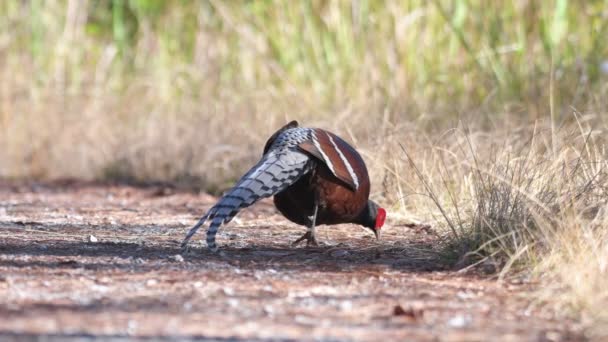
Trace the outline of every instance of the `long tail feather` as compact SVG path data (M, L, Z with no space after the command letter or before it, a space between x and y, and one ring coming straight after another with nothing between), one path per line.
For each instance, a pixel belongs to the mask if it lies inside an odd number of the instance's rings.
M248 207L263 198L269 197L283 190L294 183L311 169L311 161L309 156L296 150L290 150L272 151L267 154L237 182L236 186L226 193L198 222L188 233L182 243L182 249L186 246L191 238L207 220L212 220L207 232L206 241L209 248L214 251L218 248L215 242L215 236L220 226L228 222L237 214L240 209Z
M181 244L181 248L185 248L192 237L197 231L206 221L208 217L208 215L207 214L202 217L201 218L194 227L192 227L186 236Z

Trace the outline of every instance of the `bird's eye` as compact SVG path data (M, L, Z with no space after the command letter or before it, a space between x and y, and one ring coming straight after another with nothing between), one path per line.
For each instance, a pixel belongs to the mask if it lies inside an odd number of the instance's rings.
M384 224L386 217L386 213L385 209L381 208L379 208L376 216L375 229L381 229Z

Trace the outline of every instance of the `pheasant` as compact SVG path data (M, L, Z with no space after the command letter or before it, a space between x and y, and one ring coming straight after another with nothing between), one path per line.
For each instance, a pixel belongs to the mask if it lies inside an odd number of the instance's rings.
M264 148L262 159L245 174L198 222L188 233L182 243L182 248L186 247L190 239L207 220L211 222L207 231L206 242L210 250L217 251L215 236L221 225L229 222L240 210L249 206L260 200L274 195L274 205L290 221L307 227L307 232L291 245L296 245L305 239L308 245L318 245L315 233L315 226L325 224L355 223L370 229L378 240L387 212L373 201L369 200L370 183L366 165L357 151L337 135L322 129L299 127L298 121L292 121L271 135Z

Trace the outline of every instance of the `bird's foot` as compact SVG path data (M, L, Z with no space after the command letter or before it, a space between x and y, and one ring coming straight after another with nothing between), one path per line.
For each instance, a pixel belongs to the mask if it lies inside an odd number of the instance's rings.
M197 254L195 247L191 248L191 246L190 245L186 245L182 247L181 246L180 254L184 256L187 255L191 254L193 255ZM223 255L221 251L219 249L217 245L212 247L207 247L207 250L212 254ZM203 247L203 251L199 251L199 253L203 253L204 249Z
M295 241L292 244L293 247L297 246L298 244L304 240L308 241L307 242L306 246L308 247L312 246L316 247L320 246L315 236L311 231L308 231Z

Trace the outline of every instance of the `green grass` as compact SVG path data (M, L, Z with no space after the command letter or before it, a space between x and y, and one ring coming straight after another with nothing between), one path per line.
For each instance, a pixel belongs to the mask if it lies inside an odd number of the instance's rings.
M560 115L567 114L569 106L584 107L595 106L605 93L605 81L598 67L608 54L603 38L608 32L604 10L607 1L570 2L563 0L541 2L521 1L488 3L484 1L405 1L397 4L380 1L300 1L296 3L268 1L197 2L142 0L114 0L85 2L5 1L0 6L0 15L6 19L1 30L4 42L2 49L5 58L30 61L27 70L34 71L41 87L47 86L61 73L67 87L79 92L91 81L89 72L96 69L110 48L116 50L107 72L118 92L143 75L152 77L164 87L169 101L179 101L179 96L206 96L210 87L220 93L243 97L253 90L263 90L277 95L294 93L323 107L370 100L395 110L405 104L411 105L410 118L449 108L449 117L480 108L490 112L516 111L523 115L544 116L551 70L557 80L555 101ZM176 78L185 89L179 90Z

